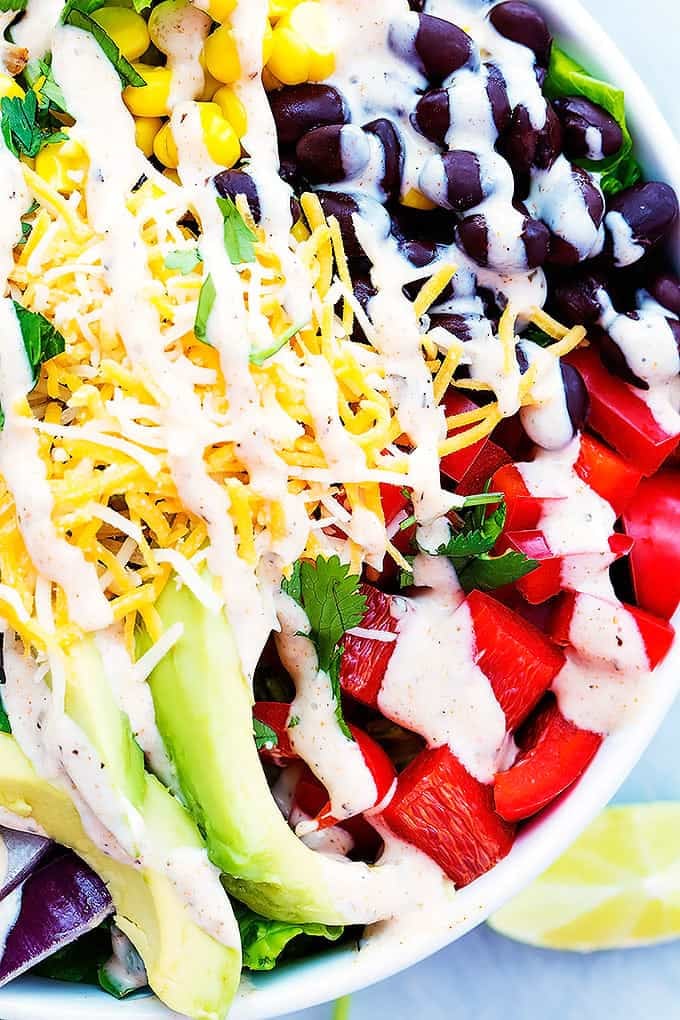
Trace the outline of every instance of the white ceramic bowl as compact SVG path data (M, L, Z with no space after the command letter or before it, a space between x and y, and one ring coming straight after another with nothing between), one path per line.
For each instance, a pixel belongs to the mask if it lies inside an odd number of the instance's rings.
M262 1020L333 999L393 975L426 957L473 929L550 865L612 797L646 749L680 689L680 641L676 642L667 660L655 674L653 694L632 723L606 740L581 782L538 820L524 829L507 858L454 897L449 918L437 921L429 932L421 925L408 939L371 947L369 942L358 952L346 948L243 981L229 1020ZM625 89L628 115L640 160L648 176L669 182L680 195L680 147L643 83L599 25L576 0L532 0L544 12L558 41L590 70ZM27 977L0 991L0 1013L4 1020L88 1020L94 1015L99 1020L164 1020L173 1015L151 996L117 1002L95 989ZM672 255L680 269L680 226L672 242ZM674 619L680 630L680 610Z

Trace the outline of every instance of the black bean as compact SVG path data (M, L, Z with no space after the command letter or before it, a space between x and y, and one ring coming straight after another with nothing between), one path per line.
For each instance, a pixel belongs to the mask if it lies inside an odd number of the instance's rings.
M424 165L419 178L419 188L432 202L441 207L463 213L480 204L485 196L482 186L479 160L475 153L464 150L454 150L440 156L436 155L429 158Z
M293 189L297 191L301 191L306 189L294 152L284 151L280 153L279 176Z
M409 261L418 268L422 268L432 263L435 259L437 255L437 247L435 243L418 240L409 240L399 244L400 250ZM422 281L416 281L414 285L416 294L422 285Z
M440 327L449 332L463 342L473 339L468 320L469 317L461 314L445 313L435 313L430 316L430 328Z
M649 291L653 298L661 305L676 315L680 316L680 278L669 273L664 273L655 277L649 285Z
M532 269L543 265L546 261L549 249L550 235L546 226L541 222L525 215L521 235L524 246L525 258L523 265L512 266L505 264L496 266L489 260L488 224L484 214L476 214L465 218L459 224L457 230L458 241L469 256L480 265L501 269Z
M334 87L322 84L303 84L301 85L289 86L270 92L268 96L277 130L279 143L284 146L293 146L308 131L318 127L345 123L350 118L342 96Z
M453 73L472 61L475 48L471 38L458 26L448 21L426 14L420 14L418 30L415 39L415 49L422 62L427 77L433 84L440 84Z
M529 173L532 168L545 170L550 168L560 154L562 147L562 132L559 119L548 103L545 124L539 131L533 126L529 112L526 107L520 104L514 109L507 128L499 142L498 148L508 161L516 175L521 177Z
M503 133L507 128L510 121L512 110L507 91L507 86L503 74L495 64L487 64L487 80L486 91L491 107L494 123L499 134Z
M572 174L580 188L586 208L594 225L598 230L602 223L605 209L604 198L601 191L592 178L584 169L572 165ZM549 261L562 266L574 266L590 256L590 251L586 252L579 251L571 242L568 235L569 223L565 222L565 233L561 235L553 234L551 238Z
M261 208L256 185L253 179L246 172L228 169L220 172L214 177L214 183L217 191L224 198L230 198L233 202L239 194L244 195L247 201L254 220L259 223L261 216Z
M549 63L552 38L545 20L536 8L520 0L508 0L493 8L490 14L491 23L501 35L532 50L541 66L547 67Z
M590 407L590 400L586 385L579 371L571 365L561 361L560 366L567 409L575 433L585 426Z
M633 242L643 250L637 253L631 244L616 244L616 234L610 231L610 245L615 263L619 268L632 264L657 245L668 235L678 218L679 207L676 193L669 185L659 182L649 182L635 185L616 195L609 202L608 213L619 213L630 228ZM610 227L608 215L605 219L605 225Z
M527 355L521 344L515 345L515 358L520 371L520 375L524 375L529 370L529 360Z
M444 245L451 245L455 239L455 228L456 220L453 214L439 209L428 211L415 209L404 206L397 206L392 211L392 232L402 243L412 239Z
M441 145L445 145L446 137L451 126L450 115L449 94L446 89L437 89L424 94L418 102L411 116L411 120L415 128L429 140Z
M386 199L396 201L399 197L404 165L404 152L400 136L392 122L386 118L379 118L365 125L363 130L375 136L381 145L383 156L383 172L379 185Z
M563 141L565 154L571 159L587 158L593 160L599 160L613 156L620 150L623 143L623 134L619 125L609 113L600 106L582 97L560 97L553 101L553 106L560 120L563 130ZM590 134L595 134L594 144Z
M326 217L332 216L337 219L342 237L346 255L350 257L360 257L365 254L355 232L353 217L359 215L370 223L379 238L385 238L389 235L390 221L388 214L378 202L365 196L361 196L360 200L349 194L342 192L320 190L316 193Z
M588 335L590 340L596 344L603 362L610 372L637 388L648 390L649 385L632 371L623 352L613 339L602 328L596 327L588 331ZM635 312L627 312L626 316L632 319L639 319L639 314Z
M349 124L327 126L314 129L304 135L298 142L296 149L296 156L302 173L312 183L335 183L357 177L366 167L370 159L370 143L365 133L357 126Z
M607 287L604 275L578 273L561 278L553 284L552 293L555 315L569 325L592 325L601 317L603 309L599 294Z

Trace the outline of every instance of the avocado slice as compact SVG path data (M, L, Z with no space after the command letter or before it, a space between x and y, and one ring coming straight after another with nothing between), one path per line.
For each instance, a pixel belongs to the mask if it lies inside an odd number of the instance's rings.
M56 841L74 850L107 883L116 911L116 924L124 931L144 960L150 985L156 994L170 1009L198 1020L224 1020L240 976L240 953L218 942L195 923L169 878L161 873L124 864L103 853L87 836L77 810L67 793L37 775L11 735L0 733L0 806L22 817L31 817ZM153 776L146 776L145 817L149 837L170 850L176 846L203 847L202 840L189 816Z
M294 835L275 803L259 759L252 732L252 694L242 670L230 624L223 612L209 611L177 578L166 585L156 605L165 628L183 621L184 634L155 668L149 678L157 721L168 752L176 768L183 795L206 839L210 858L224 874L222 880L231 893L261 915L284 921L327 924L368 923L386 917L401 904L398 876L391 865L370 866L313 852ZM137 649L141 655L149 645L148 637L140 632Z

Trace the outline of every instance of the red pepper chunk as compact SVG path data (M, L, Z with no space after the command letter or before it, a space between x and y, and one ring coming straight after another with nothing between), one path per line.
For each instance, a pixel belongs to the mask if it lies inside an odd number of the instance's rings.
M426 854L460 887L468 884L491 868L510 851L514 838L514 827L502 820L493 809L493 788L481 783L471 776L447 747L422 751L399 777L396 792L382 816L389 829L397 836Z
M441 458L440 469L443 475L458 484L456 490L459 495L468 495L480 491L486 482L500 466L509 463L511 459L507 452L487 437L472 445ZM451 388L444 397L443 404L447 417L476 410L478 405ZM453 436L467 430L470 426L448 430L448 436Z
M590 616L602 618L603 625L611 620L614 628L616 614L627 611L634 619L640 632L649 663L649 668L654 669L670 650L675 634L674 629L670 623L639 608L626 604L619 604L587 594L566 591L561 597L555 609L551 623L551 635L556 643L563 646L573 645L574 641L571 634L571 627L574 611L578 600L581 605L586 602L586 610ZM577 652L587 656L588 648L576 648Z
M609 373L593 347L573 351L566 360L579 371L585 382L590 398L589 425L645 476L653 475L678 446L680 434L667 432L658 424L649 408L633 387Z
M343 691L362 703L376 708L380 688L395 646L395 641L383 641L346 634L343 640L344 652L342 658L340 673L340 681ZM392 597L367 584L361 584L360 590L367 600L367 607L361 622L362 628L396 634L398 621L391 613Z
M509 463L496 471L491 480L491 491L504 493L506 508L506 520L505 527L507 531L524 531L533 530L538 527L543 511L543 506L548 500L532 495L527 487L521 474L515 465Z
M549 697L526 728L520 755L513 766L508 770L497 774L494 781L495 809L507 822L517 822L529 818L545 807L575 782L587 768L603 740L602 735L580 729L562 715L553 696Z
M579 456L574 466L575 471L586 484L611 505L618 517L623 513L633 497L641 479L641 472L624 461L618 454L587 434L582 434Z
M631 555L631 566L636 598L641 608L668 620L680 604L680 470L666 470L651 478L643 480L624 514L624 523L627 534L635 540Z
M513 731L520 725L536 705L564 665L564 655L542 632L520 616L487 594L474 590L468 596L466 601L471 614L476 642L476 662L488 678L498 701L505 714L508 731Z

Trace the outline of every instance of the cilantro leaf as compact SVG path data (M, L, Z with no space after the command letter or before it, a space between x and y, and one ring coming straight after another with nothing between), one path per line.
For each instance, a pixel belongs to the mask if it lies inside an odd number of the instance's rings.
M522 335L522 339L528 340L543 348L549 347L556 341L532 322L529 324Z
M223 216L224 224L224 241L225 249L232 264L236 265L255 262L254 244L257 240L257 236L246 223L236 205L231 198L216 197L217 204Z
M185 250L177 250L169 253L164 260L164 264L167 269L179 271L182 275L186 275L194 270L202 261L202 257L197 247Z
M276 340L274 344L267 348L257 350L255 349L251 350L249 357L250 362L258 366L262 366L267 360L273 356L287 344L304 326L304 324L295 324L285 331L283 335Z
M466 592L476 589L487 591L513 583L531 572L539 566L538 561L529 558L523 553L512 550L508 550L499 556L491 556L485 553L471 560L460 572L458 576L461 585Z
M338 555L326 559L320 557L313 563L306 560L296 563L290 578L283 582L282 589L304 609L310 624L309 637L316 647L319 669L328 675L335 702L336 717L341 730L348 739L353 739L342 712L340 681L340 671L343 649L340 642L346 631L360 624L366 610L366 599L359 590L360 577L349 573L349 565L341 563Z
M54 130L53 126L40 123L38 98L33 90L29 89L24 97L4 97L0 100L1 128L6 147L17 157L25 155L33 159L45 145L59 141L66 140L67 136L64 132Z
M266 971L274 968L281 954L292 940L301 935L322 937L335 942L343 933L343 927L326 925L318 923L296 924L283 921L272 920L256 913L241 904L233 903L234 909L239 926L243 953L243 965L248 969L258 971Z
M256 746L258 751L264 748L271 749L278 745L278 737L274 730L266 724L262 722L257 718L253 718L253 732Z
M14 306L19 323L28 360L32 370L34 384L37 380L40 367L44 362L64 352L65 348L64 336L41 314L28 310L15 301Z
M27 0L0 0L0 12L8 12L12 11L21 12L25 11L27 6Z
M68 113L65 98L61 89L54 77L49 56L45 58L32 58L28 63L24 72L26 80L31 89L35 89L40 109L56 110L61 113Z
M91 0L68 0L61 14L61 23L84 30L92 35L117 72L123 86L141 87L147 84L144 79L122 53L116 43L90 14L102 4L93 5Z
M485 517L479 527L462 531L452 537L447 544L442 546L437 550L437 554L446 556L451 559L480 556L488 552L492 549L503 530L506 518L506 508L503 501L498 508L491 514Z
M198 305L194 327L194 333L199 340L210 345L210 341L207 338L207 329L208 321L216 299L216 289L211 275L209 273L204 281L200 291Z
M11 725L7 713L0 699L0 732L5 733L11 733Z

